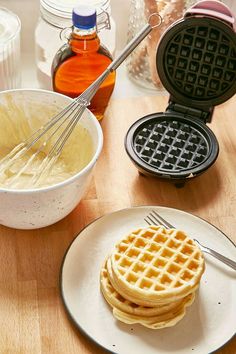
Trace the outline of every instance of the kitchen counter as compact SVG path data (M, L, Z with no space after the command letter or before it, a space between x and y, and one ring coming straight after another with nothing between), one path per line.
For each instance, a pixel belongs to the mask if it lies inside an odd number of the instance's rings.
M104 132L104 147L93 174L92 184L81 202L71 214L56 224L42 229L29 231L11 229L0 226L0 335L0 353L32 353L36 354L61 353L101 354L106 352L81 334L68 318L61 300L59 288L60 269L64 255L71 242L83 228L97 218L111 212L124 208L142 205L155 205L171 207L183 210L203 218L223 231L236 244L236 186L235 182L236 172L236 127L235 123L236 95L228 101L216 108L212 122L209 126L215 134L219 142L220 152L216 162L207 172L196 178L188 181L181 189L170 182L140 175L126 154L124 146L124 137L130 125L136 120L144 115L165 110L168 98L166 94L150 93L137 87L128 80L123 66L118 69L118 82L104 119L101 124ZM19 6L19 1L0 0L0 6L5 6L17 13L24 24L22 43L23 87L38 87L35 74L33 32L38 15L38 1L22 0L23 6ZM220 354L236 354L236 337L215 353ZM118 3L123 15L117 10L115 17L124 21L123 7ZM124 38L119 41L118 51L122 48L125 42ZM118 8L117 3L113 0L112 3Z
M236 146L235 140L236 132L234 111L236 111L236 96L216 108L212 123L209 125L217 137L220 145L220 153L216 162L209 170L200 176L189 181L182 188L178 188L169 182L141 175L137 171L126 155L123 142L125 133L132 122L143 115L153 112L164 110L167 103L167 97L158 95L129 99L115 99L111 101L102 124L104 135L104 147L100 158L93 173L93 179L89 189L82 201L72 213L63 220L52 226L37 230L27 231L10 229L0 225L0 314L0 353L79 353L84 354L105 353L104 349L99 348L79 332L68 318L61 300L59 290L59 275L63 257L69 245L80 230L95 219L105 214L120 209L140 205L156 205L177 208L194 214L206 220L222 230L232 240L236 242L235 230L236 226L236 186L234 182L236 174L236 166L235 162ZM216 353L221 354L235 354L236 339L233 339Z

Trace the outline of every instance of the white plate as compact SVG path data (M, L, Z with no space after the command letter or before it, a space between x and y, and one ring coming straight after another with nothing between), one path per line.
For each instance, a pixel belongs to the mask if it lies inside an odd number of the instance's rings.
M153 330L137 325L126 325L114 319L111 310L100 293L99 282L99 274L101 265L105 257L113 248L115 243L121 239L123 235L135 228L146 225L143 219L150 211L154 209L175 226L186 231L192 238L196 237L199 241L232 259L236 260L236 249L233 243L219 230L205 221L195 216L179 210L162 207L145 206L121 210L104 216L98 219L83 229L70 246L65 256L61 270L61 293L64 305L70 317L80 330L99 345L111 352L122 354L157 354L161 353L202 354L209 353L216 350L228 341L235 334L236 324L236 272L209 255L205 255L206 263L206 269L201 281L200 289L193 305L188 309L185 317L174 327L158 330Z

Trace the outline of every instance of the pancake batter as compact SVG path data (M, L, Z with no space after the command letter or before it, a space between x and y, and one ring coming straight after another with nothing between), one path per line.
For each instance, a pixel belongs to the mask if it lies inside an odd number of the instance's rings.
M56 184L65 180L82 170L91 160L94 153L94 149L92 139L88 131L82 125L78 124L66 143L59 158L55 161L48 173L43 174L36 184L33 184L33 178L37 173L42 162L44 160L53 144L60 134L60 129L48 143L46 147L29 162L29 160L43 142L47 140L47 134L41 138L40 145L38 143L21 157L16 159L13 164L9 164L9 159L0 166L0 188L23 189L39 188ZM41 102L38 105L32 104L32 108L27 101L27 105L22 102L16 104L9 94L5 103L0 105L0 159L2 159L18 145L27 139L38 129L61 109L55 106L51 107L43 106ZM18 176L18 172L24 167L23 173Z

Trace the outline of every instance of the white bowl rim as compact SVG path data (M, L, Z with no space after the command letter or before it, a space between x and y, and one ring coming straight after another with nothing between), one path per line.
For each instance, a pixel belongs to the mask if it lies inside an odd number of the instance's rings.
M79 177L84 175L87 171L91 169L96 162L101 152L103 145L103 132L99 122L92 112L86 108L89 112L91 118L95 126L96 130L98 134L98 144L94 155L87 165L81 170L77 173L63 181L53 185L39 188L21 189L13 189L8 188L0 187L0 192L14 194L33 194L45 192L55 190L67 185L79 178ZM0 92L0 97L4 93L9 93L19 91L44 92L48 94L65 97L72 101L74 100L67 96L53 91L41 89L33 88L35 89L27 88L21 88L19 89L15 89L5 90Z

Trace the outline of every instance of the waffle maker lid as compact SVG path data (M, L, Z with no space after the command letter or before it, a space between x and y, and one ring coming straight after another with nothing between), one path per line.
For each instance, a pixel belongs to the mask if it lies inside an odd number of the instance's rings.
M125 140L126 151L139 170L144 174L176 180L181 180L199 175L210 167L217 158L219 150L218 142L214 134L206 124L211 118L215 106L225 101L235 94L236 90L236 37L234 29L234 18L227 6L217 1L200 1L187 11L182 19L170 26L160 39L156 57L156 65L159 76L165 88L170 94L169 105L164 113L156 113L143 117L135 122L128 130Z
M170 100L186 106L199 108L211 114L214 106L226 101L236 93L236 35L234 29L234 18L228 8L223 4L217 1L200 1L186 12L184 17L169 27L160 40L158 47L156 58L156 66L161 81L163 85L170 94Z

